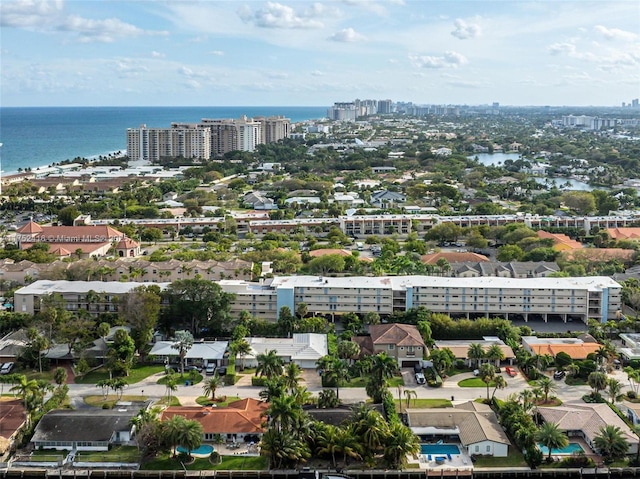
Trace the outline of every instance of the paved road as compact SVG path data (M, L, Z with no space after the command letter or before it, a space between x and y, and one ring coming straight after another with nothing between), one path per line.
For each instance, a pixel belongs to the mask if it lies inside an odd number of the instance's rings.
M423 385L416 385L411 369L402 372L406 383L402 388L415 391L418 398L432 398L453 399L454 403L459 403L486 397L486 388L461 388L456 384L463 379L472 377L471 373L460 374L446 379L441 388L433 388ZM156 374L138 383L129 386L124 390L124 395L141 395L153 399L160 399L167 393L164 386L156 383L163 374ZM262 388L251 386L250 375L244 375L235 386L224 386L218 389L217 395L237 396L245 398L249 397L257 399ZM579 399L590 391L589 386L569 386L563 381L554 381L558 389L554 394L565 402ZM517 394L529 386L519 372L516 377L510 377L503 373L508 385L505 389L496 391L496 397L504 399L513 394ZM93 385L69 384L70 396L73 404L80 408L84 396L101 394L101 389ZM182 405L195 405L195 399L203 394L202 385L186 386L182 382L174 394L180 401ZM350 404L361 402L367 399L365 388L356 388L342 387L339 392L341 400L345 403ZM303 383L314 395L323 389L315 371L305 371ZM611 375L627 385L626 373L620 371L614 371ZM399 393L397 388L393 388L391 392L396 398ZM489 394L493 393L492 387Z

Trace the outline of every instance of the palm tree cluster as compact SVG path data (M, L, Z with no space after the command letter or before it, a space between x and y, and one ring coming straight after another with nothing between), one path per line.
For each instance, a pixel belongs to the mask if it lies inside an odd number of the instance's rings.
M515 443L518 449L525 450L525 457L530 466L536 466L541 452L537 449L535 437L537 431L537 427L532 418L532 413L534 406L532 390L524 390L519 398L511 397L503 403L498 403L498 414L502 425Z
M160 408L142 409L138 415L130 421L135 428L138 447L143 457L152 457L163 451L169 451L176 457L178 447L182 447L187 451L187 455L191 460L191 451L198 448L202 444L203 436L203 427L198 421L187 419L177 414L164 421L160 421L158 416Z

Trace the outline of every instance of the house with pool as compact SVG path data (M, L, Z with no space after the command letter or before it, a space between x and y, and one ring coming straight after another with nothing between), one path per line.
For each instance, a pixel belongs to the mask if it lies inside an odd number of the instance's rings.
M497 417L488 405L470 401L450 408L418 409L411 409L407 411L409 427L420 438L423 445L422 454L426 455L439 454L450 455L463 454L467 456L476 456L483 455L497 457L508 457L510 442L499 423ZM445 452L444 446L452 447Z
M172 406L165 409L161 414L161 420L164 421L178 415L190 420L195 420L203 426L203 441L212 442L221 439L225 442L232 443L247 442L259 442L264 431L265 423L265 412L270 404L250 398L233 401L226 407L188 406Z
M567 402L563 406L551 407L538 407L537 412L545 422L552 422L557 424L559 429L569 437L569 450L556 453L552 451L554 455L568 454L582 451L587 454L597 450L594 443L595 437L599 434L602 427L612 425L619 427L629 446L628 454L636 454L638 450L639 438L625 422L606 404L589 404L581 402ZM586 450L581 443L581 439L585 444L591 451Z

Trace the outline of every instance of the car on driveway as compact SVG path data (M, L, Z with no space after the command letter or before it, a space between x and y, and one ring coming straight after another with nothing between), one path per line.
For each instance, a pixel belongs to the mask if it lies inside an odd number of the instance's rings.
M416 372L415 375L415 379L417 384L421 385L426 383L426 379L423 373L421 372Z
M555 371L553 376L555 380L560 380L564 378L566 374L565 371Z

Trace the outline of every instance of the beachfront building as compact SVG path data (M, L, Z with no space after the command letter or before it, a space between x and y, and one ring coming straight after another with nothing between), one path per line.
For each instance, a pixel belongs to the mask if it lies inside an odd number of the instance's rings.
M268 279L261 284L229 280L219 282L224 291L236 294L231 311L236 314L244 310L259 317L275 320L284 305L294 312L299 304L304 303L310 313L332 316L351 312L359 314L374 312L384 316L400 311L423 307L430 311L454 316L472 318L488 316L527 320L531 318L562 321L595 319L602 322L615 318L621 306L621 285L607 277L551 278L513 278L491 277L459 278L413 275L415 276L366 277L280 276Z
M209 159L211 155L211 133L209 129L197 124L177 123L172 123L170 128L149 128L144 124L137 128L129 128L126 133L127 145L127 156L132 160L158 161L162 158L182 157L186 158Z

